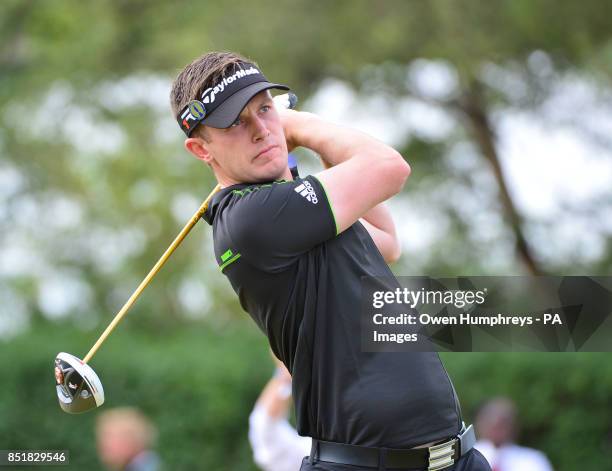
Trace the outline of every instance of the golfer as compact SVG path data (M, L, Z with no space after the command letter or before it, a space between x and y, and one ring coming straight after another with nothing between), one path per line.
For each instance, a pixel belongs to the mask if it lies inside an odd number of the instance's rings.
M268 338L272 350L292 374L298 433L313 438L311 454L303 460L301 470L490 470L486 460L475 450L473 429L464 427L455 390L436 352L385 353L362 352L360 331L361 277L394 277L386 264L399 258L400 246L391 217L383 202L401 191L411 168L397 151L365 134L326 122L310 113L276 109L269 89L289 90L285 85L269 82L256 63L233 53L211 52L197 59L180 71L171 90L171 106L186 139L185 148L211 168L222 189L216 194L203 218L212 225L216 262L233 287L242 305ZM318 174L294 178L288 166L288 152L300 145L318 154L325 169Z

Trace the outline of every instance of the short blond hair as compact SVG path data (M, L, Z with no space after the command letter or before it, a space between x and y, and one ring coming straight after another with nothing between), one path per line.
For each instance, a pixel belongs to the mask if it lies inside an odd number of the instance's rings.
M237 53L224 51L226 52L209 52L199 57L183 68L172 84L172 88L170 94L170 101L173 114L176 117L181 110L192 100L199 99L203 91L216 84L225 77L235 73L240 62L248 62L258 66L255 62ZM198 125L193 131L197 133L201 126Z

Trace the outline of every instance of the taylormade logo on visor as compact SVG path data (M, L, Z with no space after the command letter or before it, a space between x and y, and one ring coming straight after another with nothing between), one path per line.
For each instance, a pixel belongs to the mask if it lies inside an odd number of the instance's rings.
M215 102L216 95L223 92L228 85L246 76L261 73L258 69L252 66L248 69L241 69L237 71L232 75L227 77L224 77L222 81L213 87L206 89L202 94L202 102L208 104Z

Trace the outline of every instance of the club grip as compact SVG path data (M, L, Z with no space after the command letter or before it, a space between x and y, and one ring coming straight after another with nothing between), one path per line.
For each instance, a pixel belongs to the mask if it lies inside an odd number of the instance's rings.
M297 95L291 92L276 96L273 99L276 105L282 107L290 109L294 109L298 102L298 98Z

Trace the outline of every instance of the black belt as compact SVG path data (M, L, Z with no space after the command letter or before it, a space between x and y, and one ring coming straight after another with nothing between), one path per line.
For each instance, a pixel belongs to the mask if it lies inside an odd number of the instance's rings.
M324 441L313 439L310 457L311 463L318 461L383 469L400 469L421 468L430 471L441 471L451 466L473 447L476 440L472 424L465 429L465 424L462 432L456 437L426 448L400 449L392 449L358 446Z

